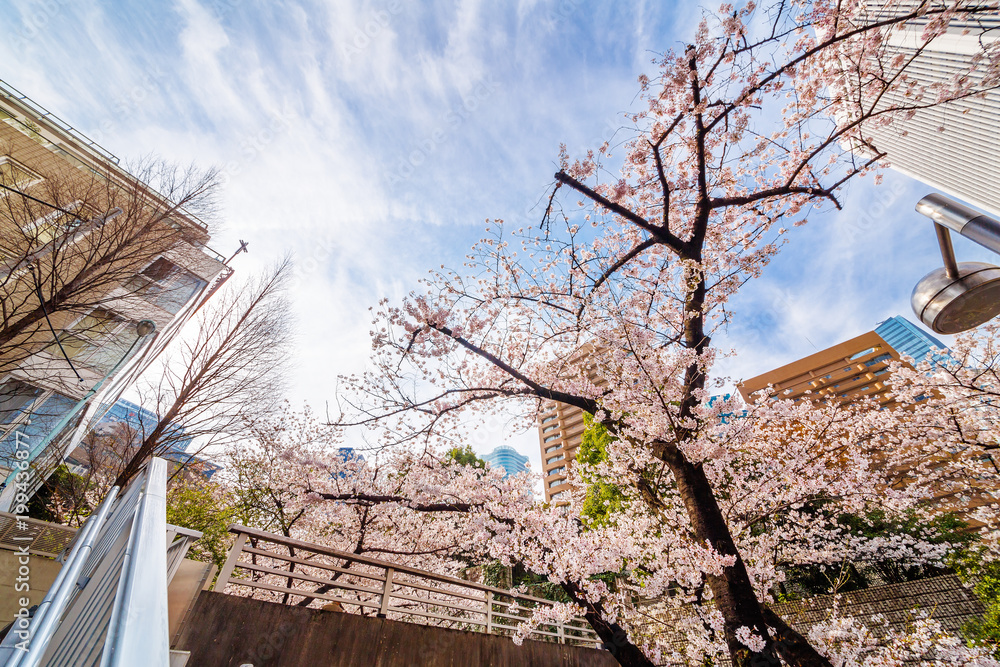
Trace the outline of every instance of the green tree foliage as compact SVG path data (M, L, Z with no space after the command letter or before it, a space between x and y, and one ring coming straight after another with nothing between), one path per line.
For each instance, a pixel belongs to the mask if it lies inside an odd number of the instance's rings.
M469 445L460 446L454 447L447 452L446 459L462 465L470 466L482 469L486 469L486 462L477 456Z
M228 497L218 486L205 481L180 481L169 488L167 494L167 523L203 532L203 536L192 544L187 557L196 560L215 563L220 569L225 561L230 542L228 527L235 519L235 511Z
M73 526L78 526L85 522L92 510L86 495L89 488L89 479L71 472L66 465L60 465L45 482L28 504L28 516L39 520Z
M832 593L843 593L885 583L892 584L912 581L953 571L954 567L946 566L917 565L891 558L884 558L855 563L848 562L837 565L811 565L786 568L786 581L778 596L785 600ZM841 514L836 521L842 526L845 537L851 535L870 539L900 536L933 544L951 544L951 562L965 554L977 539L976 535L968 530L968 524L952 513L943 513L926 520L911 512L901 519L892 517L880 509L874 509L863 515Z
M539 575L528 571L522 564L517 564L511 567L506 566L498 561L491 561L481 565L482 581L485 585L508 590L522 587L527 594L532 596L559 602L569 602L568 597L561 586L551 582Z
M582 440L576 455L577 463L583 465L581 473L588 486L581 513L588 517L594 525L601 526L607 525L613 520L613 516L623 511L626 499L625 494L619 486L603 480L591 469L607 459L607 447L614 439L604 426L594 421L592 415L585 413L584 418L585 429L582 435Z
M983 644L993 646L994 657L1000 658L1000 561L992 560L984 547L968 548L955 556L952 566L964 583L971 586L973 592L982 604L985 610L982 616L967 621L960 630L970 644Z

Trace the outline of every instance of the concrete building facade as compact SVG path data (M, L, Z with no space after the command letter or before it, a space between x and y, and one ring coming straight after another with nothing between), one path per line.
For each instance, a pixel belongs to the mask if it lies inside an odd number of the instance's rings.
M888 364L894 360L928 361L933 365L949 359L944 344L901 316L895 316L882 322L873 330L742 382L737 387L745 401L752 402L764 391L766 396L796 401L809 401L816 403L848 402L862 398L875 398L883 408L895 402L887 393L891 376ZM954 511L978 528L983 525L967 514L976 507L996 504L1000 498L1000 489L991 481L965 475L959 480L964 489L960 491L938 491L934 498L935 505L942 510ZM900 480L908 479L908 470L895 470L894 475Z
M993 89L981 96L974 96L916 111L912 118L891 126L866 130L876 149L885 152L892 168L996 216L1000 216L1000 121L1000 90ZM924 49L920 35L926 26L927 18L910 22L901 30L892 31L887 38L884 57L889 64L897 55L907 62L907 74L918 81L920 89L932 91L936 85L949 83L955 75L968 72L977 53L1000 39L1000 10L969 21L953 21L945 34L935 38ZM864 4L872 21L908 13L918 6L917 0L894 1L870 0ZM900 103L906 91L898 90L881 98L878 109ZM981 83L986 73L984 68L972 68L971 78L975 84ZM847 82L845 94L856 94L857 86Z
M804 400L850 400L860 397L876 397L883 406L892 402L885 394L889 373L888 366L891 361L901 359L904 355L918 362L923 360L938 361L945 355L932 353L933 348L945 349L944 344L901 316L895 316L882 322L873 330L742 382L737 387L744 401L753 402L755 393L771 385L774 396L795 401Z
M113 155L16 90L0 82L0 294L4 318L0 344L0 510L10 509L15 467L27 451L31 475L29 494L70 453L94 418L106 412L132 380L157 356L189 317L232 274L223 257L206 247L211 236L205 224L128 172ZM136 325L146 319L155 324L155 332L141 337Z
M581 442L584 429L584 413L582 409L556 402L546 402L538 418L538 423L545 497L546 502L558 501L561 495L569 489L567 478L567 469L574 461Z

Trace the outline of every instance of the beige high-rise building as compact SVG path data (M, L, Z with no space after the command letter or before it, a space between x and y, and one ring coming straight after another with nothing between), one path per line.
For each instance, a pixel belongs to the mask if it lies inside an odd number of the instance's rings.
M744 400L750 402L754 401L753 394L771 385L773 395L790 400L850 400L857 397L875 396L883 405L891 401L884 394L889 373L888 364L904 355L920 362L930 356L935 362L944 355L934 349L945 350L944 344L901 316L896 316L879 323L876 329L742 382L737 387Z
M1000 90L994 89L981 96L970 97L916 111L912 118L885 128L870 128L866 131L877 150L885 152L892 168L994 215L1000 216ZM916 78L924 89L950 81L954 75L968 71L974 56L986 45L995 44L1000 38L1000 10L969 21L953 21L946 33L934 39L922 50L920 36L928 20L922 19L908 23L904 29L890 32L886 48L887 61L901 55L908 64L908 76ZM919 5L918 0L869 0L865 3L871 20L877 20L909 12ZM883 97L879 104L883 108L903 100L903 90ZM982 82L985 71L976 67L971 77L976 84ZM846 93L853 94L851 82L847 82Z
M881 323L873 330L744 381L737 386L741 396L748 402L755 400L755 393L771 387L769 395L787 400L820 402L849 401L862 397L873 397L885 406L894 402L885 394L890 376L889 363L905 356L918 362L925 360L938 363L948 358L943 344L903 317L895 316ZM956 512L979 528L982 524L970 519L965 513L979 506L998 503L1000 489L991 481L980 480L970 476L959 481L966 489L938 493L934 499L939 507ZM907 470L898 470L900 479L906 478Z
M538 419L545 496L546 502L558 501L560 495L569 489L567 481L567 467L575 462L576 453L581 443L584 429L584 412L580 408L556 402L549 402L544 405Z

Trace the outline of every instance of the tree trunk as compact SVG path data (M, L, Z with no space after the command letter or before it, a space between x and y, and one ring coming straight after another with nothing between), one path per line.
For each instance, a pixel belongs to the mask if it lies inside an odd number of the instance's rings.
M654 663L636 646L629 639L626 631L619 624L608 622L604 617L603 611L599 606L592 603L586 602L579 587L573 583L562 583L562 587L572 601L585 609L585 618L601 639L605 649L609 651L619 664L625 667L655 667Z
M735 557L734 565L724 568L722 576L707 575L707 581L713 593L714 601L724 620L725 638L734 667L757 667L780 664L779 653L789 664L804 667L830 667L830 662L822 656L772 611L767 614L758 600L743 560L739 553L710 484L701 466L690 463L679 450L672 446L667 449L665 460L674 475L680 495L684 503L697 539L710 546L720 555ZM737 639L736 632L740 627L745 627L768 642L762 652L754 652ZM777 627L776 636L772 638L767 625Z
M803 667L831 667L830 661L819 654L808 642L803 636L790 626L776 613L765 605L761 605L765 620L773 630L776 651L786 663Z

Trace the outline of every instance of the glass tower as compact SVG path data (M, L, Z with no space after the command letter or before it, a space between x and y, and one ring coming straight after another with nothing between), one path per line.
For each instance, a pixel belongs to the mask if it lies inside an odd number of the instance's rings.
M933 353L932 349L947 350L946 345L939 340L928 334L906 319L897 315L878 324L874 332L901 355L908 355L917 363L928 359L933 366L949 358L947 352Z
M505 470L504 478L523 472L527 471L528 457L521 455L512 447L505 445L495 448L492 452L480 456L481 459L491 464L492 467L500 467Z

